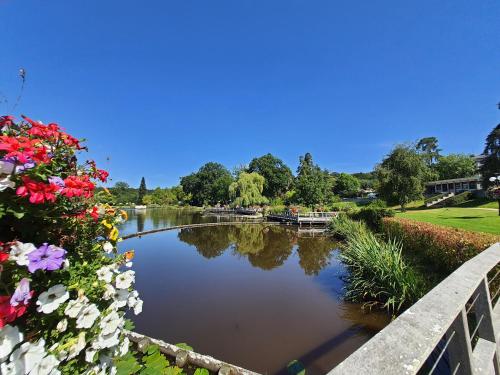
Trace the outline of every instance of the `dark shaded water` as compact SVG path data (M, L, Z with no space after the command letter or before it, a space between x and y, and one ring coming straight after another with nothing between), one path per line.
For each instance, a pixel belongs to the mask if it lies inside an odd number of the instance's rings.
M337 258L337 244L326 237L304 238L294 227L239 224L229 226L184 229L157 233L127 240L120 244L122 250L135 249L136 286L144 300L144 312L134 319L137 331L173 343L186 342L197 351L258 372L272 374L282 372L290 360L298 359L306 366L308 374L323 374L332 368L360 346L389 322L384 314L364 314L359 306L342 301L344 268ZM214 220L190 213L168 210L149 210L142 219L134 213L123 229L127 233L136 232L138 225L144 230L167 226Z

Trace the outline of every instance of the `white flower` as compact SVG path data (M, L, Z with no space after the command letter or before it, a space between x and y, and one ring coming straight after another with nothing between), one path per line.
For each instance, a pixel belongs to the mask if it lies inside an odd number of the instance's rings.
M24 365L22 362L16 361L18 362L2 363L0 366L0 374L5 375L17 375L24 374Z
M117 289L113 295L113 299L114 299L113 305L117 308L119 308L124 307L127 303L127 302L129 295L128 291L125 289Z
M79 328L91 328L97 318L100 314L100 312L95 304L90 304L81 310L78 316L76 323L76 327Z
M107 283L111 283L112 279L113 273L110 267L106 266L102 266L96 273L97 275L99 280L104 281Z
M53 355L49 355L45 357L38 363L36 365L30 373L30 375L51 375L60 374L60 371L56 369L60 361Z
M140 299L138 299L136 304L134 305L133 310L135 315L139 315L142 311L143 307L143 301Z
M85 337L86 333L82 331L79 335L77 340L73 339L74 343L70 346L68 355L67 360L74 358L85 348L86 344Z
M20 343L23 339L23 334L19 331L18 327L7 325L0 330L0 361L4 361L12 351L15 346Z
M58 332L65 332L67 328L68 322L66 318L65 318L61 320L60 320L57 325L56 328Z
M101 334L106 335L112 333L117 329L122 326L123 326L124 321L116 311L112 311L111 313L106 316L100 321L99 325L101 329L102 329Z
M39 363L46 354L44 347L45 343L44 339L40 339L37 344L33 344L29 342L24 343L17 349L12 353L9 359L11 363L15 363L16 368L22 368L23 370L22 374L25 373L30 373Z
M63 263L62 264L62 268L64 269L68 269L70 265L69 259L64 259Z
M10 180L10 176L5 176L7 177L0 178L0 191L3 191L8 188L13 188L15 187L15 183Z
M48 289L48 291L41 293L36 303L39 307L37 309L38 312L42 312L46 314L52 313L54 311L64 302L69 299L69 294L65 287L61 284L58 284Z
M118 329L110 334L104 335L102 333L98 335L97 340L92 343L92 347L96 349L101 349L110 348L115 346L119 344L119 338L120 330Z
M14 171L14 163L12 162L0 160L0 174L4 174L9 175Z
M102 246L104 251L109 254L110 253L113 251L114 247L110 242L105 242Z
M125 265L126 267L131 268L133 266L133 262L129 261L131 262L126 262Z
M93 348L88 348L85 353L85 361L89 363L90 363L94 362L94 358L96 353L97 353L97 350Z
M23 266L27 266L29 262L27 254L37 249L32 243L22 243L17 240L13 246L12 244L9 256L9 260L16 261L17 264Z
M108 300L112 298L115 294L115 289L112 285L106 284L105 287L105 291L103 295L103 298L106 300Z
M67 305L65 309L65 314L70 317L75 319L82 309L86 306L89 301L87 297L83 296L79 296L76 300L70 300Z
M127 289L131 286L134 281L135 283L135 272L131 270L127 270L129 271L124 272L116 276L115 284L116 288L123 289Z
M119 355L121 356L123 356L128 353L130 341L127 336L125 338L119 348Z

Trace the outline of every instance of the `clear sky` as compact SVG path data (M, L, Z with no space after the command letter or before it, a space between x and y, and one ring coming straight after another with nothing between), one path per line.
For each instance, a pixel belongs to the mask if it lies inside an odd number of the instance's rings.
M27 70L27 82L22 102L15 111L46 122L57 122L75 136L87 138L92 157L111 172L114 181L123 180L137 187L141 177L145 175L148 187L176 185L179 177L198 169L206 161L219 161L231 169L269 151L281 158L295 171L299 155L310 151L318 164L333 171L370 171L395 144L428 136L437 136L445 152L480 153L487 133L500 121L500 112L495 106L500 100L500 0L438 0L401 1L277 0L135 0L0 0L0 91L10 101L0 105L0 112L7 112L15 101L19 88L18 68L23 67Z

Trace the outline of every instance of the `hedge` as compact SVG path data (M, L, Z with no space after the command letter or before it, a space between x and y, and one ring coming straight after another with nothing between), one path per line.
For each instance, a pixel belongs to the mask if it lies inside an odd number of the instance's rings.
M466 230L444 227L432 224L402 218L390 217L385 217L382 220L381 230L389 237L401 240L405 251L412 251L424 255L427 260L433 263L443 272L450 273L465 262L493 244L500 241L500 236L491 234L466 231Z

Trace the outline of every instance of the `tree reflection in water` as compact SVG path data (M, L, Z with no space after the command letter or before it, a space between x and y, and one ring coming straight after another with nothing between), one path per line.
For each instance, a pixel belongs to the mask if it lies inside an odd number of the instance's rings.
M297 253L299 257L299 263L306 275L316 275L324 268L329 265L333 251L336 247L334 242L329 237L300 238L296 229L282 226L271 226L265 225L241 225L199 228L186 228L179 231L178 238L187 244L195 246L198 252L206 258L212 258L222 255L227 249L232 248L235 254L247 258L253 266L267 271L283 265L286 260L292 254L295 244L297 248Z

